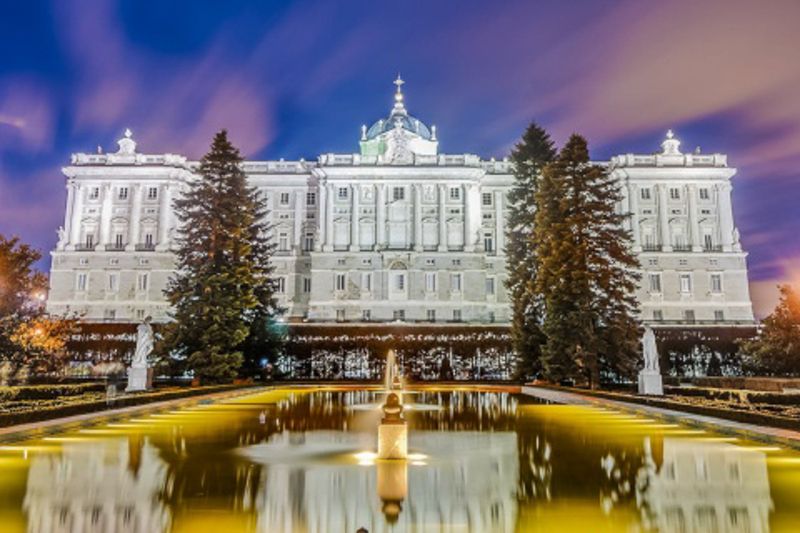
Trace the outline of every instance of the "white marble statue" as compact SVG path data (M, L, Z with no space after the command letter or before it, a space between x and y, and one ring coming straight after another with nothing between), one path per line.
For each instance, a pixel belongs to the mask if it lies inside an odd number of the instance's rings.
M645 331L642 339L642 343L644 360L644 368L639 372L638 381L638 390L639 394L654 395L663 395L663 382L659 366L659 359L655 335L651 327L645 325Z
M154 344L154 334L151 324L151 317L147 316L144 320L137 328L137 337L135 351L128 372L128 384L126 390L128 392L145 391L148 387L148 357L153 350Z
M654 333L651 327L646 326L642 340L644 360L644 371L649 372L660 373L658 352Z

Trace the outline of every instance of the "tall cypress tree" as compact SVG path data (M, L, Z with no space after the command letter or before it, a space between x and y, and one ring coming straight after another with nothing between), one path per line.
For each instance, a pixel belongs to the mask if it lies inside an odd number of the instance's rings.
M631 376L636 368L638 343L638 325L635 318L636 304L633 294L638 276L636 269L639 264L630 251L630 233L622 227L627 214L619 213L616 207L621 199L620 185L603 169L590 163L587 142L581 137L573 134L554 162L544 169L536 201L534 241L538 254L540 267L534 288L543 296L545 310L542 330L546 338L542 351L542 362L549 378L557 381L567 378L576 378L597 388L602 374L617 376Z
M199 170L199 179L192 181L183 197L175 201L175 211L181 226L178 242L176 275L171 279L165 292L173 308L173 321L166 328L162 351L185 362L185 367L205 382L220 382L230 380L238 374L244 359L243 353L263 331L263 326L279 313L273 298L272 268L270 261L273 246L268 240L269 227L264 221L266 203L256 189L248 186L246 176L241 167L242 157L228 139L226 130L215 135L209 152L202 158Z
M506 251L508 276L506 282L512 307L512 325L511 329L512 345L517 357L517 374L519 378L531 378L541 370L540 355L544 340L540 327L542 301L535 293L535 283L537 267L537 254L532 237L533 233L535 197L542 170L554 157L556 153L553 143L546 131L535 123L531 123L511 153L515 180L508 196L509 204L507 227Z

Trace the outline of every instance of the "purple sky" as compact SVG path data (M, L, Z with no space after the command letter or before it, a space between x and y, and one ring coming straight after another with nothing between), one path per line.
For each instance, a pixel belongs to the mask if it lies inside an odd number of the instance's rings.
M290 4L240 0L179 2L74 0L6 3L0 25L0 234L17 234L46 252L54 246L57 227L63 223L65 188L60 169L75 151L93 152L98 144L112 150L125 127L132 128L142 152L174 152L196 157L204 152L214 131L225 126L245 153L253 158L312 158L324 151L356 151L359 127L385 115L391 105L392 80L399 70L404 75L407 106L419 118L437 125L443 151L503 157L532 118L547 126L560 143L573 131L586 135L597 160L618 153L656 151L666 129L674 128L687 151L699 145L706 152L725 152L739 171L734 183L734 211L749 258L751 284L757 312L762 315L774 303L776 282L790 281L800 286L800 120L799 1L521 1L294 2Z

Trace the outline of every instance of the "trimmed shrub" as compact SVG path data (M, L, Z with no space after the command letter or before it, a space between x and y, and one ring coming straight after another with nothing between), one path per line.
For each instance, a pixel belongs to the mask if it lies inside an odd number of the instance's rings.
M105 383L86 383L84 384L66 384L0 387L0 402L27 400L48 400L57 399L66 396L76 396L92 392L104 392L106 388Z

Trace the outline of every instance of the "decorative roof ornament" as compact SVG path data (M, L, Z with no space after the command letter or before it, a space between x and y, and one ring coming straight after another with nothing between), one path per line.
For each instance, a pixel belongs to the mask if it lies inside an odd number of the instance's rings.
M367 140L367 127L365 124L361 126L361 141L363 141Z
M681 155L679 148L681 143L677 138L676 139L674 133L670 128L666 135L666 139L661 143L662 151L662 155Z
M117 143L119 147L118 154L123 155L132 155L136 153L136 148L137 144L132 137L132 131L128 128L126 128L123 138L118 140Z
M406 83L401 78L399 72L397 78L393 83L397 86L396 92L394 97L395 103L393 109L392 114L407 114L404 104L404 96L402 90L402 85Z

